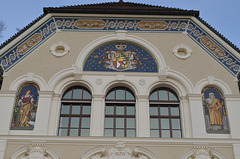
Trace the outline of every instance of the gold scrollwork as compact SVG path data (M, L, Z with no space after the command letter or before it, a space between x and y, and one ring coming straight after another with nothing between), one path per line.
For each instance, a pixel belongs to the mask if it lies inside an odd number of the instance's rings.
M138 23L138 28L141 29L148 29L161 30L165 30L167 27L168 26L166 22L164 21L155 21L157 22L153 21L142 21Z
M39 42L42 38L41 34L40 33L36 33L38 34L35 34L31 37L25 42L17 48L17 50L18 54L22 55L23 54L26 52L32 47Z
M217 57L222 58L225 56L225 52L213 42L207 37L205 36L204 35L201 39L202 44L203 44L214 53Z
M75 23L75 27L80 28L103 28L105 26L105 22L101 20L94 20L96 21L88 20L77 20Z

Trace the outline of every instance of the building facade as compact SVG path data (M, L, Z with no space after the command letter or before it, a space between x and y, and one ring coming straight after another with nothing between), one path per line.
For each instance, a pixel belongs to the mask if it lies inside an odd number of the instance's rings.
M199 17L199 11L177 9L132 3L119 1L119 2L52 8L44 8L44 14L2 45L0 52L1 76L0 107L0 158L22 159L43 158L57 159L61 158L78 159L135 159L171 159L175 158L184 159L240 159L240 126L238 120L240 112L240 98L238 84L238 75L240 68L240 50Z

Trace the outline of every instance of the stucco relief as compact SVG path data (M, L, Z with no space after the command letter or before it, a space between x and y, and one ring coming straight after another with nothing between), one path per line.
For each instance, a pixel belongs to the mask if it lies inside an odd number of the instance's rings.
M98 153L93 155L88 159L150 159L150 157L149 157L144 154L140 153L137 151L133 150L133 152L129 147L128 149L123 141L118 141L120 142L116 143L115 148L110 148L107 153Z

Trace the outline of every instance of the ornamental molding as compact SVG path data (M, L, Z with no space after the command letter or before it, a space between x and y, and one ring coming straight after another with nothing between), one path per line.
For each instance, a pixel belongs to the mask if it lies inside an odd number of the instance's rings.
M10 158L13 159L59 159L59 158L52 150L45 146L45 144L32 144L27 146L26 146L20 149L13 154Z
M74 17L68 17L52 16L29 34L22 35L22 39L18 41L19 42L14 45L10 47L12 48L1 53L0 64L6 72L8 71L32 52L39 46L57 32L66 30L69 31L107 31L111 32L120 30L121 31L142 32L140 31L149 32L154 32L158 33L167 32L171 32L184 33L192 39L200 46L213 58L228 71L234 76L236 77L240 69L240 61L235 55L235 51L231 52L227 49L233 49L227 44L222 45L220 38L208 29L199 21L195 19L183 18L167 18L151 19L151 18L142 20L139 18L132 18L128 17L122 18L114 18ZM120 32L117 38L123 40L127 39L126 33ZM215 38L220 39L220 42L216 41Z
M184 44L178 44L180 45L176 45L173 50L174 55L179 58L184 60L190 57L192 53L192 49L190 49L190 47ZM186 54L184 55L185 54L181 55L180 53L182 51Z
M151 152L145 149L138 147L134 148L133 150L127 147L126 146L124 141L118 141L115 145L115 147L111 148L107 150L107 149L103 147L97 148L94 149L96 153L95 154L93 150L91 150L84 155L81 159L157 159L157 157Z

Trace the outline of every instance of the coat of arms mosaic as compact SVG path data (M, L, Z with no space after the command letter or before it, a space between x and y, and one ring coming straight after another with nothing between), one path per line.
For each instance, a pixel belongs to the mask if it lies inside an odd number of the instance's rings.
M84 71L115 71L120 72L118 71L133 72L158 72L158 67L156 62L153 56L144 49L136 45L129 43L112 43L105 45L93 51L87 58L85 62L84 69Z

